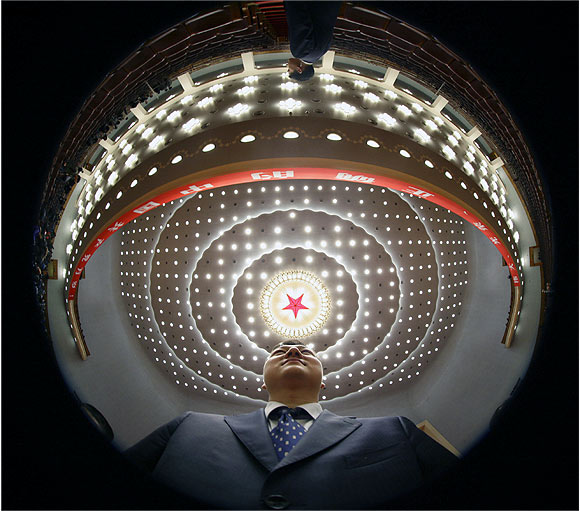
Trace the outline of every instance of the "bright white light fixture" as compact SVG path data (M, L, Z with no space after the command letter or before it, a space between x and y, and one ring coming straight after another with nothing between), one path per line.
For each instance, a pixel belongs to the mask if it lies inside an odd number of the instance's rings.
M181 111L177 110L173 112L167 117L167 121L172 122L173 122L178 119L181 115Z
M226 113L230 116L237 116L241 115L249 110L249 105L239 103L234 106L229 108Z
M369 140L366 142L368 146L375 148L379 148L380 146L380 144L374 140L369 139Z
M421 142L425 143L429 142L430 138L430 136L423 130L419 128L415 128L414 133L415 137L419 139Z
M158 135L150 142L149 147L154 150L158 149L163 143L164 141L164 137L160 135Z
M325 90L328 92L336 94L341 93L343 89L342 88L342 87L335 84L329 84L324 86Z
M454 151L448 145L444 145L442 149L443 154L449 158L447 159L451 159L455 158L456 155Z
M256 137L255 136L250 134L245 136L240 139L240 142L244 143L248 143L254 141L255 141Z
M399 153L400 155L406 158L410 158L411 156L411 154L407 151L403 149L399 151Z
M223 89L223 84L214 84L209 88L209 92L214 93L219 91Z
M195 128L201 124L200 120L196 118L192 118L186 123L181 127L185 130L185 131L190 132Z
M377 116L378 121L379 121L385 124L389 127L393 127L396 123L396 119L389 115L385 113L382 113Z
M236 93L237 94L242 96L246 96L255 92L255 88L250 86L245 86L242 88L237 90Z
M410 115L412 112L409 108L404 105L400 105L397 107L397 111L402 114L406 116Z
M254 83L258 81L258 76L254 75L243 78L245 84L249 84Z
M285 82L280 85L281 89L287 91L292 91L298 88L299 86L299 84L295 82L291 81L289 82Z
M377 103L380 99L376 94L369 92L367 92L363 94L364 99L373 103Z
M198 102L197 106L203 108L207 107L209 104L214 102L214 98L209 96L204 98Z
M118 178L119 177L117 172L115 171L113 171L109 176L107 180L107 181L110 186L112 186L117 182Z
M288 131L283 134L283 136L284 138L289 139L294 139L299 137L299 134L296 132L292 131Z
M355 86L359 88L366 89L368 86L369 85L365 82L361 80L355 80L354 83Z
M291 111L302 106L302 102L298 100L296 100L292 98L288 98L288 99L280 101L279 104L280 108Z
M150 176L154 175L157 171L158 170L157 167L152 167L148 173L149 177ZM173 161L172 162L173 164Z
M427 120L426 119L425 124L429 129L433 130L437 129L437 125L431 120Z
M341 136L335 133L330 133L327 135L327 139L333 141L339 141L343 138Z
M202 152L207 152L211 151L216 148L215 144L211 143L208 144L202 148Z
M134 154L133 154L131 155L130 155L125 164L127 167L132 168L136 165L138 161L138 157Z
M322 73L324 74L320 74L320 79L323 80L328 81L332 81L334 80L334 76L326 73Z
M337 104L333 107L337 110L345 115L351 115L355 113L357 109L353 106L345 102L344 102Z
M397 98L397 94L394 92L390 90L387 90L385 93L385 97L386 95L389 99L393 100Z

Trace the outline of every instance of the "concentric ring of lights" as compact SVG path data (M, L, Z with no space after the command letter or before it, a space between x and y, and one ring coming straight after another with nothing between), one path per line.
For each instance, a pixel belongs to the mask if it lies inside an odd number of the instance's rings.
M385 385L392 385L402 381L407 381L407 379L419 374L419 369L422 369L421 365L429 361L427 357L431 356L432 351L437 351L441 345L434 344L432 348L428 345L445 340L447 328L452 328L455 320L453 318L460 313L461 301L455 303L455 300L461 300L461 293L459 293L460 288L457 289L458 297L454 292L454 287L468 283L457 279L465 278L467 271L463 273L457 268L458 272L448 274L446 282L441 282L441 286L434 286L435 292L440 296L436 300L436 313L423 325L418 325L426 331L420 332L416 339L410 338L405 341L402 337L399 342L396 335L389 339L385 338L382 342L374 346L368 346L372 349L366 349L362 350L363 357L359 358L359 353L357 352L353 360L340 360L340 364L335 358L342 354L343 357L349 356L348 350L345 352L344 343L342 347L337 347L322 354L323 362L334 367L326 373L325 379L333 381L333 385L328 387L332 390L323 399L343 396L361 390L374 388L374 382L377 381L377 387L381 388ZM210 337L203 334L200 339L196 338L193 350L187 345L182 346L178 344L173 345L172 339L184 333L178 331L177 327L181 328L181 319L179 325L175 324L174 333L170 333L171 322L158 317L155 317L157 313L147 318L147 321L152 321L152 325L143 324L142 327L148 327L148 334L142 335L143 329L137 336L145 343L152 343L148 346L156 346L156 351L154 357L162 368L171 366L177 385L182 384L188 387L187 380L192 385L194 390L200 390L207 391L208 388L215 393L222 392L227 396L230 391L236 395L242 395L253 398L259 398L260 386L259 372L256 369L260 364L264 354L261 349L254 352L247 350L259 347L245 336L243 331L237 332L236 335L242 334L241 338L234 337L233 339L225 338L225 344L217 345ZM118 200L121 196L125 200L123 193L130 189L126 186L120 189L116 185L121 178L128 172L134 168L137 170L136 174L138 174L136 179L131 180L130 188L135 188L137 191L142 181L147 181L146 174L150 176L156 174L158 168L163 172L171 171L173 165L178 165L182 160L197 156L189 151L174 150L170 156L167 164L163 162L163 157L157 159L153 168L145 162L143 165L138 165L139 159L131 158L131 165L127 162L126 168L117 168L114 160L111 155L115 148L109 151L109 154L106 159L102 157L110 174L107 180L110 186L110 190L104 187L104 190L97 190L94 194L95 199L94 204L106 197L111 201L105 205L104 209L93 213L93 203L84 204L87 200L91 201L91 187L87 186L86 191L86 197L82 197L79 203L79 207L84 208L82 213L78 220L78 224L74 224L75 234L73 238L76 242L77 247L71 247L67 250L71 255L70 269L68 273L67 283L70 287L70 291L69 296L74 296L78 279L78 273L86 263L94 251L110 234L114 232L127 222L129 222L145 212L160 205L164 205L160 209L165 210L171 200L181 197L178 201L188 200L182 195L202 195L197 192L205 191L209 188L214 188L216 192L218 187L225 187L231 184L249 183L256 179L272 179L273 172L263 169L256 174L250 174L249 171L247 176L233 177L230 179L224 175L224 179L212 179L210 185L210 181L201 181L193 183L191 185L175 190L173 196L168 193L164 195L164 200L154 203L157 198L147 203L145 203L121 218L116 219L115 222L109 225L105 229L106 236L99 236L96 242L92 244L88 251L85 247L82 247L83 239L87 237L87 232L84 232L84 237L81 230L85 221L84 215L88 221L91 214L93 219L96 212L96 221L100 218L101 214L110 207L114 200L115 192ZM486 191L485 185L487 184L486 177L490 173L492 182L492 187L496 192L497 184L495 188L493 184L498 182L499 186L498 194L499 192L501 197L491 197L491 201L497 206L498 200L505 205L505 196L502 184L495 175L495 170L497 163L490 162L491 166L485 159L485 154L480 162L474 162L474 156L482 157L471 143L473 143L479 148L478 142L468 141L465 138L465 134L461 134L456 129L446 140L445 136L449 134L449 127L453 123L448 123L437 116L433 117L433 113L426 109L426 114L418 115L421 110L416 99L407 97L407 95L397 90L397 93L387 90L384 95L386 97L381 99L381 103L376 105L375 111L371 115L378 119L378 127L404 135L404 128L407 123L414 134L414 138L427 148L435 149L441 146L441 136L444 144L441 153L454 165L460 164L463 155L462 148L467 147L465 158L474 163L474 166L466 161L463 167L463 171L470 177L474 172L474 168L479 164L478 170L483 176L481 179L481 187L476 188L465 178L470 185L468 190L462 183L462 189L468 191L479 201L478 195L472 190L476 189L478 194L484 197ZM168 138L167 133L168 126L162 126L165 116L158 116L153 112L155 119L152 118L140 119L140 123L135 130L129 129L129 132L123 136L121 143L132 136L132 132L139 134L149 143L147 151L157 152L163 148L163 136L172 141L178 141L184 137L182 133L175 132L176 138L172 136ZM188 136L195 136L199 133L202 137L202 142L199 143L199 152L203 153L227 148L238 142L246 144L259 140L261 136L259 132L253 133L250 138L246 132L241 132L239 136L239 140L223 141L217 138L213 138L209 139L201 134L201 128L204 122L208 121L210 116L207 112L203 112L199 114L200 118L195 120L200 122L191 123L192 130L186 129L185 125L182 127ZM229 122L246 118L253 112L251 108L247 108L243 111L228 106L233 103L229 102L226 94L219 101L221 110L215 116L214 111L210 112L212 115L212 127L219 127L220 123L225 122L220 118L224 112L229 116ZM355 100L354 105L355 111L349 103L343 103L341 108L329 108L329 115L332 111L339 118L343 118L347 115L351 116L351 120L357 122L361 122L360 113L358 109L360 106ZM445 208L452 209L454 213L458 214L476 226L483 232L485 226L477 222L473 219L473 215L469 215L466 211L457 211L451 204L444 202L437 203ZM296 127L288 126L286 133L280 132L280 138L287 139L297 138L301 136L307 136L312 139L312 135ZM301 173L294 171L292 179L321 179L339 179L340 171L336 174L323 177L320 173L309 175L308 172ZM411 194L407 200L413 200L417 202L422 202L417 197L421 197L427 192L411 187L400 187L398 185L393 188ZM417 159L417 156L412 149L401 146L399 153L402 158L412 158ZM196 108L204 110L208 104L212 103L213 98L205 97L196 104L191 106L192 111ZM374 151L388 150L387 146L376 143L370 143L366 138L363 142ZM436 266L452 265L457 263L451 261L445 262L443 250L440 255L435 253L438 261ZM446 177L459 184L459 177L455 174L462 174L453 168L453 173L445 174ZM137 150L139 145L138 136L129 145L125 144L123 154L129 151L132 143ZM434 168L441 173L440 164L433 165L432 161L425 160L425 165L429 168ZM350 383L344 381L345 378L350 378L360 373L360 381L356 382L352 381L352 389ZM445 312L445 308L449 313L451 317L447 322L440 323L444 318L437 315ZM226 374L226 367L236 379L234 383L223 381L229 376ZM403 360L393 364L396 359L393 350L400 350L400 355L403 356ZM293 103L293 114L298 116L303 115L296 103ZM102 165L97 168L97 177L105 178L108 172L102 172ZM381 182L381 184L377 178L376 182L377 186L384 186L392 188L393 184L387 181ZM291 171L282 169L274 171L274 179L276 172L287 175L283 177L290 177ZM135 322L137 318L134 312L135 302L131 306L129 315L132 319ZM341 80L340 83L344 85L346 84L344 73L337 72L337 78ZM372 183L375 178L369 175L364 175L358 176L359 177ZM232 352L227 351L239 345L241 351L236 355ZM417 129L424 123L427 128L429 128L431 134L427 135L423 129ZM240 79L247 80L243 76L239 77L228 77L226 81L230 80L235 81ZM330 142L326 142L332 144L343 143L334 141L339 140L341 137L334 139L327 137ZM193 329L192 335L199 335L194 325L189 325L189 330ZM218 90L214 85L208 89L210 93L217 93ZM197 367L194 363L204 364L203 370L199 369L193 370ZM272 74L272 72L268 72L259 72L259 77L258 82L262 77L262 75ZM159 325L159 334L155 334L155 322ZM161 121L160 126L150 129L153 125L157 123L157 120ZM402 313L397 315L399 321L405 320ZM474 183L478 184L479 175L473 177ZM381 112L381 110L387 110L396 117ZM185 91L184 94L189 94L193 101L192 91ZM75 263L74 278L71 283L71 277L73 277L73 262ZM247 365L248 352L250 358L253 362ZM187 349L186 356L178 351L179 347L179 351ZM399 344L404 342L413 344L409 345L403 344L399 349ZM176 119L175 112L172 112L171 119ZM390 357L388 362L381 361L383 356L386 359ZM93 222L91 221L87 228L92 229ZM505 214L508 214L510 210L504 207ZM372 85L377 86L372 80L367 80ZM281 108L287 108L288 104L280 105ZM239 383L242 379L244 387L242 388ZM488 205L483 201L483 206L487 209ZM135 293L131 293L131 297L135 300ZM403 108L405 102L410 108ZM455 148L452 150L447 144L448 143ZM377 122L372 122L368 119L373 125L377 125ZM372 100L366 97L363 101ZM418 211L419 206L415 206L415 210ZM143 321L144 314L139 317ZM178 374L179 370L183 371L183 374ZM134 325L139 330L139 324ZM433 228L440 226L433 224ZM512 226L508 224L508 226L512 231ZM378 355L381 362L377 362ZM428 119L430 115L434 120ZM495 219L498 223L501 227L499 220ZM321 80L326 79L321 75ZM381 95L381 90L376 90ZM422 222L427 222L424 217ZM440 222L445 222L442 217ZM198 384L203 381L203 386ZM242 117L232 118L238 115ZM169 122L170 116L166 116ZM128 274L125 270L125 274L126 278ZM383 329L387 326L383 323ZM242 359L246 354L246 360ZM157 141L153 146L150 144ZM395 100L400 104L397 106ZM501 214L505 217L503 210ZM199 88L204 89L205 85ZM144 128L147 122L147 129ZM453 310L457 305L458 309ZM516 238L517 232L513 236ZM512 244L512 249L516 248ZM436 247L440 249L446 247ZM77 259L77 254L81 251ZM403 272L403 267L399 270ZM238 362L238 357L242 362ZM380 352L375 353L376 349ZM158 129L160 134L156 133ZM441 257L443 261L438 260ZM223 374L217 371L223 371ZM408 132L407 136L411 137ZM413 198L412 195L418 196ZM451 306L454 307L449 311ZM237 98L235 106L237 106ZM436 131L440 131L439 135ZM291 134L293 136L285 136ZM428 209L432 209L431 205ZM513 240L517 243L517 239ZM436 248L435 244L432 248ZM411 320L411 316L407 319ZM184 323L183 327L187 327ZM398 325L400 329L402 325ZM346 92L349 92L347 87ZM433 202L438 202L434 199ZM436 221L439 222L439 217ZM454 256L456 251L453 251ZM447 301L443 302L444 298ZM243 355L238 354L243 352ZM386 86L380 85L384 88ZM175 99L178 100L180 96ZM111 196L108 195L110 191ZM504 228L504 235L506 233ZM79 240L76 239L80 236ZM510 241L508 236L508 242Z
M303 270L282 271L269 280L260 295L259 301L260 311L265 322L270 329L279 335L294 339L304 338L320 330L326 322L331 310L331 300L330 293L320 278L310 272ZM303 306L294 313L296 326L292 326L291 315L281 311L289 311L294 304ZM287 296L291 303L284 307L280 307L280 295ZM311 313L302 312L300 321L298 320L299 310L307 310ZM302 299L310 305L309 307L302 303Z

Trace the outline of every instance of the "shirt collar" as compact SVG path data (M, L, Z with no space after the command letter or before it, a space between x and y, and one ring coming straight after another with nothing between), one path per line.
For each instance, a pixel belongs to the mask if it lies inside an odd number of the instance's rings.
M323 409L319 403L309 403L305 404L299 405L299 408L303 408L305 410L311 415L314 420L322 413ZM264 410L266 418L268 418L269 414L275 409L286 405L282 403L274 401L269 401Z

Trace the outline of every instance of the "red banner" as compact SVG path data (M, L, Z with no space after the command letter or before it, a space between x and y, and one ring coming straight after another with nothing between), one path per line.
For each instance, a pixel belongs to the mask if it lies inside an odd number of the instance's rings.
M514 287L520 285L520 279L515 263L506 247L493 233L489 226L451 200L435 193L392 178L363 173L353 173L334 169L301 167L302 168L281 168L242 172L229 174L198 182L163 193L123 215L110 225L100 232L98 237L86 250L76 266L69 289L69 300L74 299L77 289L80 276L85 266L94 253L106 239L119 229L140 215L168 202L195 194L199 192L231 185L274 180L313 179L320 180L343 181L373 185L400 191L422 198L451 211L477 227L497 248L507 263Z

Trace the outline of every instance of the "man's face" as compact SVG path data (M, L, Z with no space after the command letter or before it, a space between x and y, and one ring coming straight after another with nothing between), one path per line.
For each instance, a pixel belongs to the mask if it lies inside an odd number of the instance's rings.
M265 387L271 393L285 387L299 387L311 390L317 392L324 387L322 380L323 370L322 365L313 350L305 346L297 345L281 345L272 351L265 363L263 372Z

